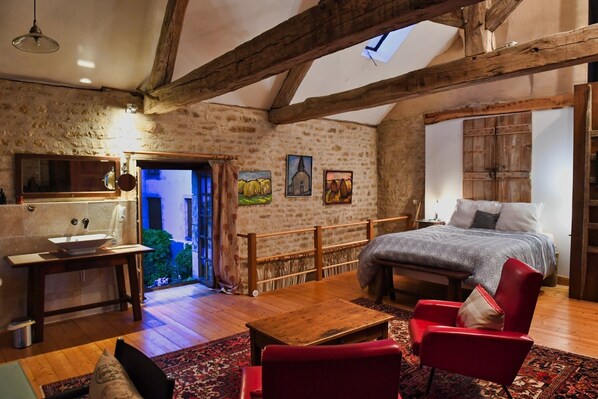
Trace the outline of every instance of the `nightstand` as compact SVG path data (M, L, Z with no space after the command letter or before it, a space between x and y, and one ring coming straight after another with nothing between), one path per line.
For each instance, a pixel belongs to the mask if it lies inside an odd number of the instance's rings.
M438 219L420 219L422 220L417 220L415 221L416 227L416 229L419 229L431 226L438 225L445 225L445 221Z

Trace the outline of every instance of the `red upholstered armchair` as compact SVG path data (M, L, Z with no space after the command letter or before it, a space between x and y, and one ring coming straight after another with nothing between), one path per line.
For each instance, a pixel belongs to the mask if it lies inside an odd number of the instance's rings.
M399 388L401 352L395 340L382 340L353 344L322 346L295 346L269 345L263 351L262 366L244 367L240 399L262 398L267 399L328 399L332 398L353 399L400 399Z
M504 326L502 331L496 331L455 327L456 317L462 302L455 302L431 300L420 300L416 305L409 327L412 347L414 354L419 356L421 365L431 367L426 393L430 391L435 368L501 384L510 399L511 397L507 387L513 382L533 343L532 339L528 335L543 276L526 264L516 259L508 259L504 265L498 287L494 299L504 312Z

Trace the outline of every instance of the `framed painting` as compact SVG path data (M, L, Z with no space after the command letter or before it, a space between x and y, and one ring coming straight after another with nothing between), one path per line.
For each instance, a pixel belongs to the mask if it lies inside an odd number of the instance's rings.
M271 171L239 171L238 188L238 206L270 204L272 200L272 190Z
M347 171L325 170L324 193L324 202L326 205L335 204L351 204L352 200L353 182L353 171Z
M287 197L300 197L311 196L312 192L312 157L303 155L287 155L286 176L286 188L285 193Z

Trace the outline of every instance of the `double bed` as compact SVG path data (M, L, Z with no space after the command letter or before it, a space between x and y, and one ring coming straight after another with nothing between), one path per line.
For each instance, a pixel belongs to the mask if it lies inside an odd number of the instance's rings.
M358 279L362 288L372 283L381 268L375 261L380 260L412 265L446 269L467 272L472 275L464 281L466 286L473 287L479 283L493 294L496 290L504 262L511 257L516 258L528 264L543 274L545 278L555 273L556 259L554 243L550 236L541 232L539 225L540 208L531 204L504 204L488 201L460 200L448 226L433 226L422 229L384 235L377 237L365 246L359 256ZM480 212L492 215L496 226L491 223L482 227L474 222ZM499 217L503 217L502 224Z

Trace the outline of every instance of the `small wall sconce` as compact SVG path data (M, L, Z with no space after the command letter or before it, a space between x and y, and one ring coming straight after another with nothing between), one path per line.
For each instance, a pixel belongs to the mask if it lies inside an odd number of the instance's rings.
M138 106L134 104L130 103L127 103L125 111L127 113L136 114L138 109Z

